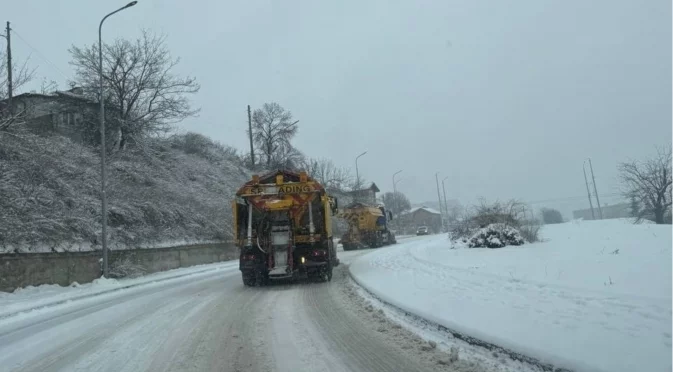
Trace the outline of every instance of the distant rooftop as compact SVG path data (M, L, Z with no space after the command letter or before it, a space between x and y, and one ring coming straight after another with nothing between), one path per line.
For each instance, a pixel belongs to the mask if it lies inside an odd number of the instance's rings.
M408 211L401 213L404 214L411 214L417 211L422 209L430 213L435 214L441 215L441 212L440 212L435 209L429 207L423 206L419 207L417 207L413 208Z

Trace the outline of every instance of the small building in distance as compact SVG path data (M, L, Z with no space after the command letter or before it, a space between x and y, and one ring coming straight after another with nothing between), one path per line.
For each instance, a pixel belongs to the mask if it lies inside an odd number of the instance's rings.
M434 233L439 233L442 229L442 217L440 212L432 208L424 206L412 208L411 210L402 213L399 218L399 222L402 228L402 234L414 234L417 228L421 226L426 226Z
M377 198L376 194L380 191L376 184L372 182L372 184L367 188L348 192L347 194L352 197L354 201L365 203L373 204L377 204Z
M629 203L618 203L620 204L608 205L602 205L601 208L604 219L627 218L632 216ZM582 209L573 211L573 219L594 220L591 209ZM594 207L594 214L596 219L600 219L599 211L597 207Z
M0 115L10 115L15 118L16 125L23 125L32 132L41 135L58 134L69 138L75 142L89 144L98 144L100 140L99 129L99 103L85 96L82 88L76 87L66 91L56 91L50 94L36 93L25 93L12 97L12 108L8 107L8 100L0 101ZM113 107L106 107L106 133L111 140L118 127L118 120L114 119Z

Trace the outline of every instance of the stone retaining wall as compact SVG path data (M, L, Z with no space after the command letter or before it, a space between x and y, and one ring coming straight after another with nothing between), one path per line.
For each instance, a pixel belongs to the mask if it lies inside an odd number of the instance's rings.
M93 252L36 253L12 254L0 254L0 291L10 292L19 287L34 286L45 284L55 284L66 286L73 282L84 283L90 282L101 276L101 251ZM233 243L219 243L151 249L137 249L114 251L110 251L109 260L111 271L117 265L123 262L131 263L148 273L163 271L177 268L230 260L238 258L238 251Z

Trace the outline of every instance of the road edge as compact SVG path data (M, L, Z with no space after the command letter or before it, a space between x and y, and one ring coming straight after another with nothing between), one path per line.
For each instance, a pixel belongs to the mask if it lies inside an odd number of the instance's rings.
M454 330L441 324L431 321L421 316L411 312L405 309L400 305L384 300L365 285L351 271L351 265L348 265L348 275L363 291L381 303L415 321L443 332L447 333L453 337L474 346L484 348L491 352L496 352L506 355L513 360L528 364L539 368L543 371L554 372L574 372L574 370L542 361L537 358L526 355L471 336ZM356 257L355 260L361 259Z
M155 283L159 283L208 272L222 270L221 266L215 266L196 271L178 274L153 280L148 280L143 282L130 284L118 287L108 289L93 293L83 294L81 295L53 301L41 304L37 306L30 306L9 312L4 314L0 313L0 321L8 319L23 313L39 310L56 306L66 303L95 297L127 289L139 287ZM219 262L221 265L233 262L232 260Z

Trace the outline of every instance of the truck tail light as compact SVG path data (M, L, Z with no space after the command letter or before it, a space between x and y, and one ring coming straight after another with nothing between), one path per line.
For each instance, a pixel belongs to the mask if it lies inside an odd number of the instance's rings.
M247 261L251 261L255 259L255 255L253 254L246 254L242 256L242 260Z
M315 250L311 252L311 255L314 257L322 257L326 256L326 253L328 253L324 250Z

